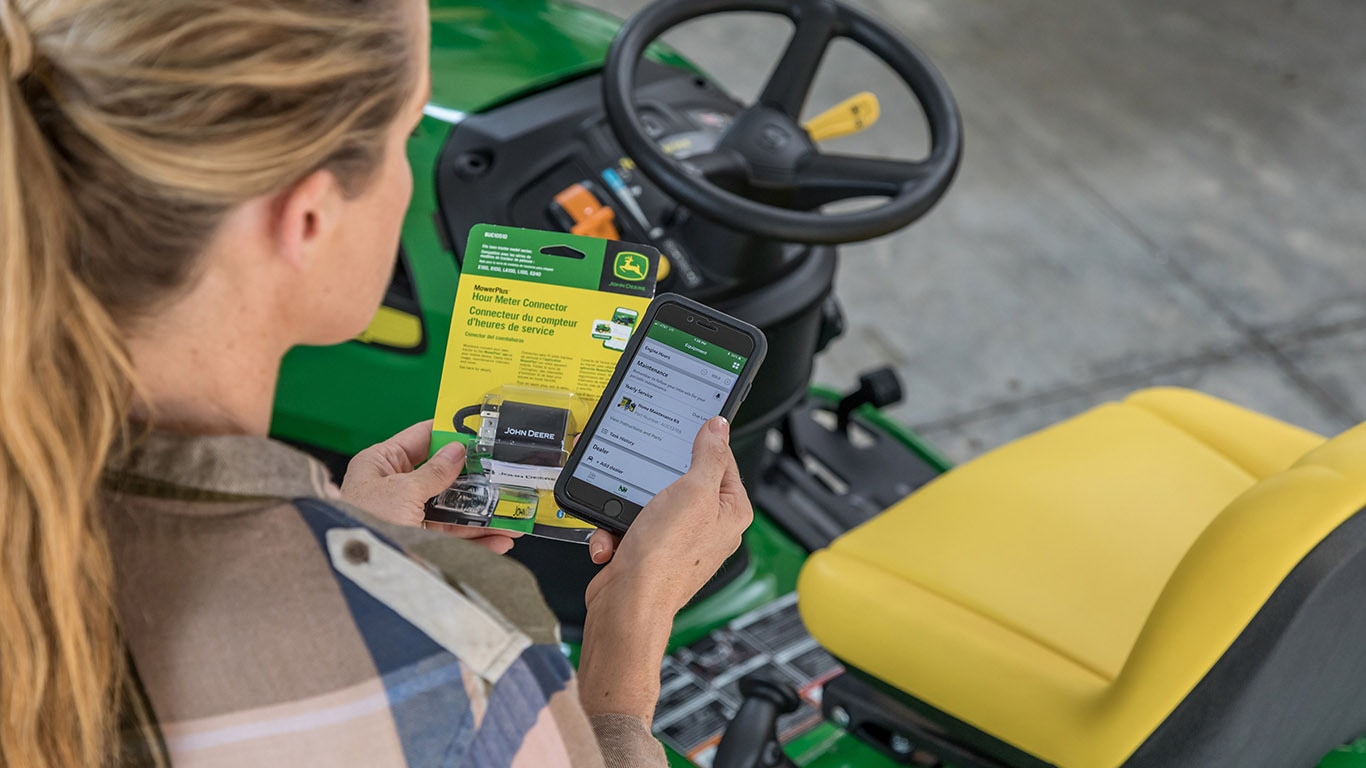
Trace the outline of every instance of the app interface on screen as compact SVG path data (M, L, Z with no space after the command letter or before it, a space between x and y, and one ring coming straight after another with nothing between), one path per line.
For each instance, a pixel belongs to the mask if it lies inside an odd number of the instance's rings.
M748 358L657 320L651 326L617 391L603 395L610 402L595 435L574 472L575 477L642 506L689 469L693 442L704 422L719 414Z

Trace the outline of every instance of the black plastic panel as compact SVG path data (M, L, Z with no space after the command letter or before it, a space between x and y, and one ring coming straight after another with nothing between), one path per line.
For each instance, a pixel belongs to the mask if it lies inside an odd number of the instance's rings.
M679 212L673 202L640 173L621 168L624 154L605 121L601 99L601 79L596 74L464 120L453 131L438 163L436 183L445 232L459 259L465 235L473 224L490 223L539 229L560 229L560 223L548 210L556 193L588 179L604 190L616 214L616 224L624 240L657 245L675 262L674 272L660 288L703 298L718 288L717 280L678 237ZM663 145L674 147L681 157L710 147L721 135L740 106L701 78L684 71L649 62L642 63L640 98L644 118ZM603 177L604 170L621 174L634 194L615 193Z

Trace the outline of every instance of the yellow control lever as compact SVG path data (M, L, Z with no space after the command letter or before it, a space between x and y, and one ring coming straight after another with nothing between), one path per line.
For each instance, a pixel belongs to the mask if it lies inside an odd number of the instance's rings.
M812 140L818 142L843 137L857 133L873 125L880 118L880 102L874 93L865 91L854 96L829 109L807 122L804 126Z

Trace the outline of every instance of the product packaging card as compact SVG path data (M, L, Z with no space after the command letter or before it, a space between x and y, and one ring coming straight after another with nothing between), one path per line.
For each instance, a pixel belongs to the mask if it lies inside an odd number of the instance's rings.
M658 251L647 246L560 233L479 224L471 230L457 292L435 415L432 452L457 439L468 447L467 475L428 504L427 518L434 522L504 528L557 539L585 542L594 528L559 511L552 490L560 469L609 381L626 343L654 294L660 259Z

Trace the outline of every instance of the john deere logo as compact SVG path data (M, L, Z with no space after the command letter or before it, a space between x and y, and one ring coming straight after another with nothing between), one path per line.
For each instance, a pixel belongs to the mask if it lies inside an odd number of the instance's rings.
M621 252L616 257L613 268L614 275L618 278L629 281L636 282L645 280L648 275L649 261L647 257L637 252Z

